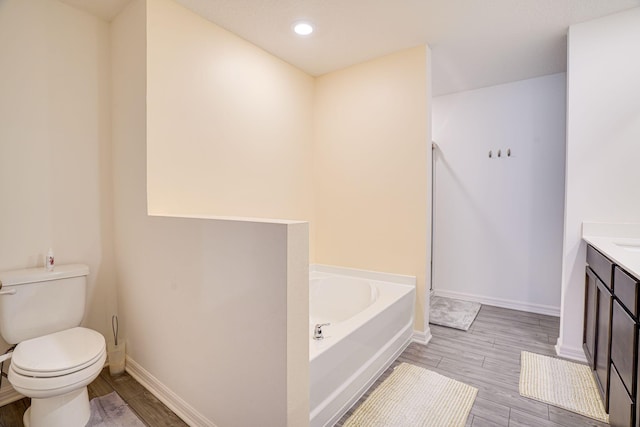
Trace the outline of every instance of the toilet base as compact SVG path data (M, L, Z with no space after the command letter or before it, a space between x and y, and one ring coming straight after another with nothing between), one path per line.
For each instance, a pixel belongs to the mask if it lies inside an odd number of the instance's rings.
M90 417L90 409L87 388L86 386L80 389L58 396L46 398L32 398L31 405L24 414L23 421L25 427L85 427Z

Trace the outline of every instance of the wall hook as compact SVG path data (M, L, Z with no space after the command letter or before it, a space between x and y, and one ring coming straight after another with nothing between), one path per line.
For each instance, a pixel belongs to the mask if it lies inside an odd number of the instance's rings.
M507 156L510 157L511 155L511 151L509 147L507 150Z
M501 157L501 150L498 150L497 155L499 157Z
M488 157L491 158L492 158L493 155L491 150L489 150Z

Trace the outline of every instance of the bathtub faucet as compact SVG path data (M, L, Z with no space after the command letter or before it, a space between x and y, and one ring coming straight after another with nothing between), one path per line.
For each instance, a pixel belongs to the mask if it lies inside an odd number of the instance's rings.
M329 324L331 323L326 323L322 324L316 324L314 330L314 334L313 339L316 340L320 340L324 339L322 328L322 327L331 325Z

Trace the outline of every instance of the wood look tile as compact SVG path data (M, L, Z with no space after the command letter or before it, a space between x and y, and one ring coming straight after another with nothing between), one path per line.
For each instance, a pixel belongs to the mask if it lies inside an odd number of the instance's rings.
M566 427L605 426L600 423L562 409L520 396L518 390L521 350L555 356L555 349L559 328L559 319L556 317L483 305L470 331L461 331L431 324L432 341L426 346L413 343L399 356L398 361L417 365L478 388L478 394L465 426L477 427L498 426ZM384 380L378 379L372 387L376 387ZM341 425L349 416L344 416L337 425ZM350 412L365 400L361 398Z
M88 385L89 398L92 399L96 397L100 397L108 394L115 390L113 388L106 380L101 373L92 383Z
M549 419L554 422L569 427L578 425L581 426L607 427L610 425L599 421L556 407L549 404Z
M506 425L507 427L509 421L507 417L507 424L502 424L485 419L479 416L475 415L474 417L473 415L473 421L471 425L471 427L498 427Z
M22 422L24 413L30 404L30 399L24 398L17 401L4 406L0 408L0 427L10 427L23 426Z
M561 427L562 425L554 422L548 419L549 418L538 417L525 412L520 411L516 409L512 409L510 414L509 427Z
M509 406L502 405L480 397L477 397L470 413L476 418L480 420L476 423L484 423L488 422L496 426L508 426L510 410Z
M336 425L341 426L348 417L391 373L394 367L401 363L409 363L428 369L478 388L478 394L466 423L468 427L506 426L517 427L527 426L544 427L573 427L592 426L603 427L607 425L558 408L520 396L518 392L520 365L520 352L524 350L553 356L559 328L559 319L555 317L483 305L476 320L469 331L460 331L431 324L432 341L426 346L412 343L342 418ZM127 374L115 378L109 376L108 370L103 370L99 377L89 385L90 397L105 395L115 390L149 427L182 427L187 425L154 396ZM26 398L0 408L0 427L11 427L22 426L22 415L31 402Z
M155 427L185 427L188 425L183 421L153 395L149 392L145 390L143 393L127 401L130 407L148 426Z
M107 367L100 374L88 387L89 397L92 398L102 396L116 391L145 424L150 427L184 427L188 426L181 419L130 376L126 373L117 377L111 377ZM30 404L30 399L26 398L0 407L0 427L23 427L22 419L24 413Z

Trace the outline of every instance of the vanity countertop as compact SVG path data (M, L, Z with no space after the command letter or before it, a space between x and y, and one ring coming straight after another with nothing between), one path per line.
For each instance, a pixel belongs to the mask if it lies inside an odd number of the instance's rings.
M640 279L640 224L618 224L590 223L584 222L582 229L582 239L597 249L629 273Z

